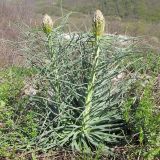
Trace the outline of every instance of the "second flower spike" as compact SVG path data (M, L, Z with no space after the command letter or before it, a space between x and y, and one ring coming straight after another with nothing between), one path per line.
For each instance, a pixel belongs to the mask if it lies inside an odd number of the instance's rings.
M94 33L96 37L101 36L103 35L105 28L105 19L101 11L100 10L96 10L94 14L93 21L93 33Z
M52 32L53 24L53 23L52 19L49 15L45 14L42 20L43 29L46 34L48 34Z

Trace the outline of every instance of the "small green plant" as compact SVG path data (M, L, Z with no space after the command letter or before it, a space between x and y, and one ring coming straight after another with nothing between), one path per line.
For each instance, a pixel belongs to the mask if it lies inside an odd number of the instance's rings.
M1 71L0 72L1 79L0 88L0 100L5 101L7 103L11 103L15 101L18 94L24 86L25 77L30 76L34 73L32 70L33 69L27 69L19 67L13 67L5 69L4 69Z

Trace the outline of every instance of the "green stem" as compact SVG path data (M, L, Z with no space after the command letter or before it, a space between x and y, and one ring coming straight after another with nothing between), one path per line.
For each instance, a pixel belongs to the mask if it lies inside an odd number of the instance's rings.
M96 44L97 48L96 49L94 58L92 64L91 74L90 76L91 78L88 83L87 92L85 103L85 108L83 116L84 118L84 129L85 131L88 127L87 123L90 118L90 112L92 104L92 99L94 91L94 87L96 76L96 69L98 65L98 60L100 52L100 48L98 44L98 37L96 37Z
M58 70L56 66L57 66L56 55L54 52L53 48L53 44L52 37L49 33L48 38L48 44L50 56L51 60L52 58L53 64L53 68L55 72L55 74L54 72L56 80L55 89L55 93L56 91L55 95L56 93L55 98L56 98L58 103L60 103L61 98L60 97L60 86L59 77Z

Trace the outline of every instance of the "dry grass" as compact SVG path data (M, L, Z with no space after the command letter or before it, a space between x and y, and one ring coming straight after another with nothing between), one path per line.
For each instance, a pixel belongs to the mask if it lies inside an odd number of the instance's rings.
M20 31L17 26L17 25L22 24L26 24L30 26L34 26L37 25L37 20L35 19L34 8L31 7L27 1L23 1L16 3L13 1L9 2L5 0L1 0L0 3L0 47L0 67L2 67L8 65L13 65L18 63L21 61L20 58L19 54L16 47L14 46L12 46L8 43L10 41L16 41L19 39ZM6 40L9 41L7 42L6 42Z
M8 65L11 65L19 63L21 58L18 55L16 47L12 47L4 42L6 40L17 41L20 34L20 31L16 25L18 23L22 24L26 24L30 26L39 26L41 17L43 13L47 13L51 15L55 19L59 18L62 15L60 7L56 4L50 5L54 3L49 0L45 1L37 0L21 0L12 1L8 2L8 0L1 0L0 3L0 40L1 38L0 45L0 67ZM143 21L133 20L124 20L118 17L106 17L106 23L107 21L106 30L107 33L128 35L133 36L144 36L150 44L154 46L159 49L160 29L160 23L151 23ZM90 30L91 26L91 18L90 13L86 14L80 12L76 12L78 13L73 13L69 19L69 27L70 31L75 31L82 30L86 31ZM73 9L80 2L76 1L73 4ZM65 7L64 14L69 13L69 12Z

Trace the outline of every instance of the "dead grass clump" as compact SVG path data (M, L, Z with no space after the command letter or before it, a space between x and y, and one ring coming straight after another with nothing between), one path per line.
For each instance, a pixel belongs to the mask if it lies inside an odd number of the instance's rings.
M36 24L37 19L35 18L34 7L34 6L29 5L32 3L28 2L32 0L26 0L28 1L23 0L19 2L20 1L11 1L1 0L0 3L0 47L0 67L9 66L7 65L12 65L16 64L20 62L20 57L17 48L14 46L9 44L8 42L11 41L17 41L19 38L20 33L20 29L17 27L21 24L26 24L30 26L35 26ZM7 43L6 44L6 40L8 41Z

